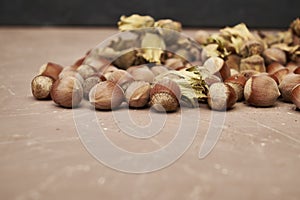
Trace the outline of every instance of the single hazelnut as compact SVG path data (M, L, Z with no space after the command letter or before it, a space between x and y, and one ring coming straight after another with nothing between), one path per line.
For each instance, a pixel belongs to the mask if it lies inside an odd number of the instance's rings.
M177 110L179 106L179 100L181 96L181 92L179 87L176 82L173 81L167 78L164 78L155 83L150 92L150 102L151 108L158 112L173 112Z
M120 106L124 99L124 93L121 87L117 84L113 82L109 81L102 81L104 82L100 82L93 87L90 91L89 96L89 100L91 104L95 106L96 109L105 110L109 110L114 109Z
M232 76L226 79L225 82L225 83L229 85L233 88L235 92L237 97L237 101L241 101L244 97L244 87L247 80L246 77L240 74L239 74Z
M264 59L260 56L258 55L254 55L249 57L241 59L240 67L240 71L249 70L254 70L260 72L264 72L266 71Z
M47 76L53 78L51 79L57 80L59 76L59 75L63 69L64 68L60 65L55 63L49 62L45 64L40 67L39 72L38 74L43 76Z
M85 65L80 65L76 70L81 76L84 80L85 79L90 76L94 74L95 74L96 71L95 70L92 66L84 64Z
M84 81L84 80L82 76L76 71L72 70L63 70L59 75L59 79L62 79L66 77L73 77L77 79L78 79L78 80L82 85Z
M151 70L147 67L148 68L137 68L131 71L131 74L134 79L134 80L139 81L145 81L151 83L152 83L155 77Z
M210 36L209 32L208 32L204 30L199 30L195 33L194 38L198 43L202 44L202 45L207 43L207 40Z
M269 48L265 50L264 50L263 54L262 54L264 58L266 63L269 64L273 62L277 62L283 65L286 64L286 55L284 51L280 49L276 48Z
M212 110L223 111L232 108L235 103L236 103L237 99L237 98L236 94L234 90L230 85L223 83L219 82L221 83L215 83L210 86L208 94L208 105Z
M266 75L256 75L254 76L253 76L249 79L247 81L244 88L244 97L248 104L259 107L264 107L273 106L277 99L280 95L276 81L270 77Z
M300 109L300 84L298 84L294 87L293 88L291 94L291 99L294 104L295 104L298 109Z
M104 77L104 76L98 74L94 74L96 75L93 75L85 79L83 85L83 95L85 99L88 99L89 97L89 93L92 87L93 87L98 83L102 81L103 81L107 80Z
M163 66L154 66L150 68L152 69L151 70L155 77L156 76L160 74L164 73L168 71L167 67Z
M275 78L275 81L278 83L276 84L280 84L284 78L284 77L290 73L289 69L285 68L278 70L272 74L269 75L273 78Z
M277 62L274 62L270 63L267 67L267 72L270 74L272 74L281 69L282 69L286 68L281 64Z
M54 102L59 105L63 107L69 108L76 107L79 105L83 97L83 89L81 84L79 80L74 77L70 76L68 76L61 79L56 80L53 85L51 91L51 97Z
M294 86L300 83L300 75L298 74L289 74L285 76L285 77L282 81L279 86L279 89L283 98L283 100L287 102L291 102L291 92Z
M39 75L35 77L34 77L31 83L31 87L32 93L35 98L40 100L45 99L50 99L50 93L52 86L54 82L54 80L47 76Z
M230 69L226 64L222 58L216 57L211 57L205 61L203 65L210 73L215 75L219 77L223 80L228 79L226 78L230 77Z
M118 68L112 65L107 66L104 70L103 68L103 74L106 79L115 71L120 70Z
M126 90L125 93L125 97L129 107L136 108L141 108L146 106L149 101L150 96L150 92L151 88L149 83L144 81L135 81L131 83L130 84Z
M110 81L111 81L119 85L123 90L127 90L126 89L130 83L134 81L134 79L131 74L130 75L127 71L119 69L119 70L114 71L108 76L107 80Z
M241 70L239 69L241 58L241 57L235 54L231 54L229 55L228 55L225 62L227 66L231 69L235 69L237 71ZM232 73L231 75L233 75Z

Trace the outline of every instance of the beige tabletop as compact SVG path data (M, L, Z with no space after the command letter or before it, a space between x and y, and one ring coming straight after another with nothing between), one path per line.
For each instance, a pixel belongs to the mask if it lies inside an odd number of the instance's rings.
M11 200L41 199L45 200L64 199L80 200L85 199L170 200L220 199L224 200L241 199L274 199L296 200L300 199L300 112L295 110L296 106L278 101L275 107L267 108L254 108L238 102L234 108L226 113L221 135L211 153L203 159L199 159L199 151L211 123L211 112L205 104L196 109L200 114L199 122L192 145L174 163L156 171L140 174L124 173L100 162L85 147L79 136L74 118L74 112L70 109L65 109L55 106L52 101L37 101L31 96L30 83L41 65L49 60L67 66L106 38L116 33L118 29L88 28L30 28L0 27L0 103L0 199ZM124 107L114 112L96 112L96 118L108 137L114 144L132 152L145 153L157 150L168 144L176 135L180 122L182 112L168 114L165 125L157 135L148 139L139 139L130 137L120 131L114 113L124 113L128 110ZM131 119L139 126L150 124L151 111L147 110L130 110ZM192 36L194 30L189 30L184 32ZM193 127L193 118L186 124ZM88 105L84 102L79 110Z

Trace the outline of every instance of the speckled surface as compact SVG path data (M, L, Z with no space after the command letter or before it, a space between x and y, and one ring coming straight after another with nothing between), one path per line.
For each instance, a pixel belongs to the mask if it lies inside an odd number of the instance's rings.
M210 112L205 105L201 105L199 112L201 116L196 137L190 148L173 164L159 171L139 175L124 173L114 170L98 162L85 148L79 138L74 122L72 110L58 107L51 101L37 101L32 97L30 89L30 82L42 64L48 61L56 62L66 66L72 63L89 49L95 46L107 37L117 33L117 29L108 29L92 28L88 29L74 28L10 28L0 27L0 34L0 103L0 199L7 200L13 199L17 200L38 199L48 200L59 199L138 199L176 199L180 200L185 199L221 199L225 200L240 199L274 199L296 200L300 198L300 112L295 110L295 106L278 101L275 107L262 109L250 107L242 103L236 104L234 109L227 112L221 136L213 150L205 159L198 159L199 150L210 122ZM141 140L133 139L123 134L116 126L112 112L99 112L95 113L98 120L105 129L109 138L117 145L134 152L146 152L155 150L168 143L178 128L178 121L181 112L168 114L166 125L160 134L148 140ZM149 110L131 110L130 114L137 124L143 125L149 123ZM121 108L115 112L124 112L125 108ZM185 33L192 34L194 30L190 30Z

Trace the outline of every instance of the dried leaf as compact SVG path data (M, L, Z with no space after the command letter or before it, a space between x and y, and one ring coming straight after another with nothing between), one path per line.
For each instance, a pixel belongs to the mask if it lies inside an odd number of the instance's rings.
M140 15L134 14L130 16L129 17L123 16L120 17L120 21L118 23L119 30L124 31L128 30L132 30L142 28L146 28L153 27L154 23L154 19L150 16L142 16Z

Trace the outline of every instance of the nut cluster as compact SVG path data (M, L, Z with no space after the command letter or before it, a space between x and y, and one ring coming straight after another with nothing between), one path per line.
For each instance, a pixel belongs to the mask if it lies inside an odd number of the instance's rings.
M299 109L300 75L300 50L295 41L299 41L299 23L293 22L285 38L277 38L285 34L272 35L261 32L254 34L249 31L244 23L233 27L228 27L221 30L219 34L212 35L204 30L197 31L195 38L203 47L203 52L191 46L191 41L178 38L176 34L169 31L156 35L151 32L138 37L144 37L141 42L142 46L146 44L155 44L158 48L139 50L127 51L137 40L121 40L113 41L108 48L96 55L97 60L90 60L95 52L91 51L71 65L66 67L50 62L42 65L37 76L32 79L31 86L33 96L37 99L52 99L57 105L67 108L78 107L83 99L87 100L98 110L110 110L119 108L123 104L127 104L129 108L151 108L158 112L175 112L181 106L195 107L193 101L206 102L211 109L221 111L231 109L236 102L245 100L248 105L258 107L270 107L276 104L277 99L281 97L283 101L294 103ZM130 30L145 26L150 27L157 27L181 31L181 23L170 20L160 20L155 23L153 17L134 15L130 17L122 16L118 26L121 31ZM160 49L170 44L174 52L165 52ZM124 51L125 53L114 60L110 61L111 56ZM190 88L191 92L186 89Z

